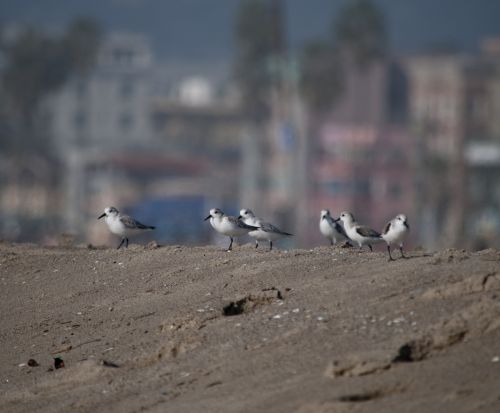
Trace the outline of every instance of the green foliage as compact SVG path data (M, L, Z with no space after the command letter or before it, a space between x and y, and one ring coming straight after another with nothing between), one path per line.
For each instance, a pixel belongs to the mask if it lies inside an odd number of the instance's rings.
M61 45L49 37L33 29L29 29L24 32L10 45L6 49L7 65L3 73L3 88L10 101L14 111L24 113L36 106L41 96L62 83L66 79L67 69L65 59L63 58Z
M4 139L15 143L14 148L27 148L33 151L48 146L43 141L47 135L40 129L41 125L38 111L41 101L52 92L56 90L64 84L71 75L81 75L90 70L94 63L99 43L99 32L97 24L91 20L82 18L74 21L62 36L52 36L33 28L24 29L14 40L3 45L3 51L6 64L1 77L2 103L9 120L9 129L13 131L11 137Z
M331 44L320 40L308 43L305 47L302 52L300 60L302 69L300 83L301 91L308 104L315 110L320 111L330 108L342 91L341 75L341 67L337 52Z
M84 75L94 66L100 41L101 33L99 26L93 19L83 17L74 20L69 27L62 40L63 45L67 58L70 70L80 75Z
M317 40L307 44L301 54L301 90L305 99L313 110L318 111L328 110L342 94L343 88L343 72L351 69L353 60L360 68L366 68L372 61L383 57L386 52L387 44L384 17L371 0L347 0L333 24L333 35L328 41Z
M339 49L352 55L361 68L373 60L384 56L387 48L387 38L384 17L382 13L375 5L372 0L349 0L340 11L339 15L334 22L333 31L334 42L338 45Z
M238 14L235 28L237 56L235 62L234 73L241 90L243 102L247 110L255 116L261 116L268 112L269 104L269 89L272 83L273 77L270 65L273 60L275 52L273 42L274 31L273 24L273 17L267 1L263 0L245 0L242 4Z
M64 35L60 38L48 35L32 28L26 29L10 44L5 47L5 52L7 64L3 73L3 82L4 90L15 110L25 113L35 108L42 97L64 84L69 76L74 73L83 73L91 68L94 62L99 42L99 31L96 24L91 20L81 18L74 21Z

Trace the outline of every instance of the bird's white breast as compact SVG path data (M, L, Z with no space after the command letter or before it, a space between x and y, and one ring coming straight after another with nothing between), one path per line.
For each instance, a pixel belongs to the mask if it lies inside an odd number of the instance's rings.
M236 224L232 222L225 216L221 218L210 218L210 222L213 228L218 232L225 235L230 236L236 236L246 234L248 231L242 228L239 228Z
M123 236L126 232L126 228L122 222L120 220L118 216L106 216L106 218L105 219L109 229L111 232L117 235Z
M396 243L400 242L403 238L407 232L407 228L403 225L399 225L394 223L392 223L390 228L388 232L386 234L382 234L383 239L389 244Z
M356 230L356 226L352 225L345 225L344 229L345 229L347 235L353 240L359 243L365 240L365 238L359 234Z
M319 225L320 233L321 231L322 235L328 238L332 238L335 234L334 233L334 229L328 220L324 219L321 219Z

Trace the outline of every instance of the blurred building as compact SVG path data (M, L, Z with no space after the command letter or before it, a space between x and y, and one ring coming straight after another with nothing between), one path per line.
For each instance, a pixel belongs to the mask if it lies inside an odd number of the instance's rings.
M60 221L58 214L61 203L61 195L57 188L57 177L55 171L58 165L55 161L33 153L22 157L16 156L10 156L4 152L0 154L0 190L1 194L0 201L0 233L2 238L26 242L41 239L47 234L58 230L57 226Z
M98 54L96 66L87 76L74 76L51 100L52 132L53 139L62 153L72 150L84 150L90 147L99 147L99 149L116 149L133 146L144 146L151 143L153 138L149 113L149 108L152 86L151 76L153 61L149 44L143 36L122 33L109 35L105 38Z
M110 236L106 226L96 220L96 216L105 206L116 205L124 212L128 213L145 223L156 226L154 234L145 235L144 239L154 239L166 243L198 243L205 235L200 223L205 209L206 197L206 188L210 186L208 162L200 157L181 157L166 151L137 150L103 154L99 156L94 156L85 163L84 175L85 201L79 209L86 220L85 228L79 233L88 241L100 244Z
M152 115L155 134L163 147L170 153L174 153L186 159L206 165L204 171L192 181L189 187L203 198L203 213L214 207L219 207L227 213L236 213L239 209L239 194L241 170L241 156L243 131L247 128L247 121L235 101L229 100L224 96L220 99L210 93L209 83L198 78L189 80L179 90L179 98L156 98L152 106ZM200 215L192 218L199 224Z
M89 195L108 180L103 175L91 181L89 173L89 165L95 165L97 161L134 148L144 148L153 143L153 138L149 110L151 91L151 71L153 60L148 40L142 36L125 33L114 33L104 38L97 57L96 65L91 72L83 76L74 76L47 101L46 108L50 121L50 133L56 149L56 156L61 160L64 176L62 192L63 196L63 208L62 212L64 230L76 234L83 239L82 232L89 218L87 208ZM106 169L110 173L114 172L111 165Z
M386 222L398 213L405 213L411 218L413 214L414 185L413 181L414 143L405 124L406 110L406 85L404 73L400 65L387 61L377 61L366 67L361 68L354 64L346 72L344 91L334 108L319 127L310 159L313 188L310 204L309 229L311 238L320 242L317 227L320 209L330 209L333 215L338 216L341 211L350 211L361 221L381 230Z
M197 243L207 235L202 225L194 225L213 203L235 205L237 199L239 140L242 118L235 108L229 86L227 93L215 82L201 73L181 76L182 71L170 73L168 65L159 65L154 61L148 40L142 36L125 33L114 33L103 39L95 68L87 75L73 78L46 103L53 135L64 176L61 199L62 229L75 235L79 239L102 244L109 235L106 227L94 217L106 206L113 205L127 213L134 213L148 224L157 226L154 237L162 242L176 242Z
M61 201L60 193L57 189L57 171L59 163L55 157L49 158L46 151L40 154L39 147L29 147L18 128L12 120L13 114L4 90L3 82L0 82L0 238L28 242L40 239L46 234L56 229L59 221L58 210ZM0 52L0 77L6 65L3 48ZM39 138L46 138L43 129L45 118L36 126L40 128ZM4 32L3 43L4 48L9 44L7 37Z
M410 100L411 126L417 140L418 176L418 194L420 218L426 243L431 246L444 245L456 245L477 247L498 242L498 231L500 227L500 183L497 179L500 163L500 131L497 113L500 109L500 39L490 39L485 41L478 55L434 54L409 58L407 64L411 87Z

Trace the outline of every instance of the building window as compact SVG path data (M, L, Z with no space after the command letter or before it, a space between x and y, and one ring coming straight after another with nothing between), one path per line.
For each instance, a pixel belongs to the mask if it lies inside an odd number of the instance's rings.
M87 86L86 82L82 80L78 80L75 85L75 92L77 99L81 100L84 99L87 93Z
M131 114L129 113L122 113L119 117L118 121L118 125L121 130L125 132L129 131L132 128L133 124L133 118Z
M112 51L112 58L115 63L119 65L128 66L130 66L133 62L134 58L134 54L131 50L123 48L117 48Z
M80 110L74 114L74 118L73 120L74 126L77 131L80 131L86 128L88 121L87 115L84 111Z
M483 96L479 95L475 95L470 98L467 102L467 108L470 115L473 120L479 122L484 121L488 116L488 104L487 99Z
M131 97L133 95L134 89L134 85L131 79L125 79L120 83L119 88L119 96L126 99Z

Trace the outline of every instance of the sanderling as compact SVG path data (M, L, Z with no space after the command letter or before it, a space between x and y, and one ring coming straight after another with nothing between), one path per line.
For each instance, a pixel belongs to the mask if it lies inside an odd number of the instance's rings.
M336 220L332 218L329 209L325 209L321 211L319 225L319 229L323 236L330 240L331 245L337 244L337 241L344 240L349 241L349 238L346 233L342 225Z
M210 213L205 219L205 221L210 219L210 223L215 230L220 233L229 237L230 239L230 243L227 251L231 251L233 242L233 237L241 236L258 229L258 227L245 224L242 220L233 216L228 216L224 214L221 210L217 208L210 209Z
M395 218L388 222L383 231L382 237L387 244L387 248L389 255L389 261L392 261L393 259L391 255L391 245L399 243L399 247L401 254L402 258L406 258L403 252L403 239L409 230L409 226L408 224L406 215L402 214L398 214Z
M100 219L104 217L110 231L115 234L121 237L121 241L117 248L118 250L124 243L127 248L129 241L128 237L142 232L146 230L152 230L156 228L153 226L148 226L141 223L129 216L118 213L120 212L114 207L109 207L104 209L104 213L97 218Z
M342 212L337 220L342 220L346 233L351 240L357 243L361 250L363 245L368 245L371 251L373 251L371 243L376 243L382 241L381 234L374 230L366 226L359 225L355 220L353 215L348 212Z
M265 240L269 241L269 251L272 251L273 241L274 241L280 238L294 235L283 231L271 224L262 220L256 216L251 210L247 209L241 209L239 218L243 220L245 224L254 226L259 228L256 230L248 232L250 236L255 239L257 249L258 245L258 240Z

